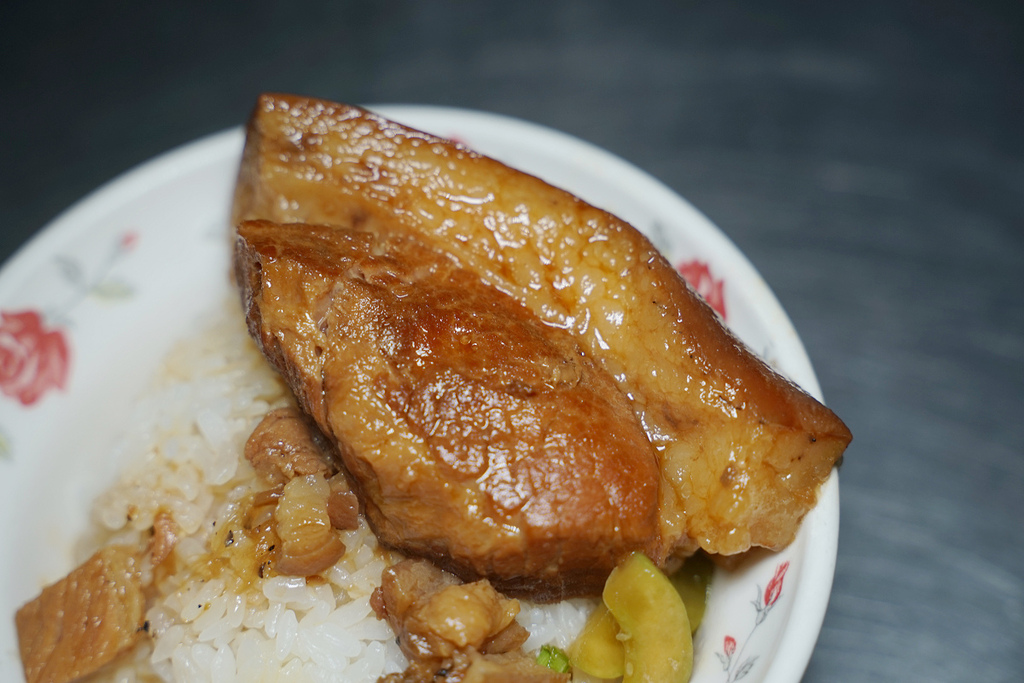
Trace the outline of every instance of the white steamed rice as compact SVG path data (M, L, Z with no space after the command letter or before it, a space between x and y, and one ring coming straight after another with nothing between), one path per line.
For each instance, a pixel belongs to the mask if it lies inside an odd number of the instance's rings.
M82 560L99 546L117 542L145 545L158 510L169 510L182 533L173 557L180 570L168 577L158 572L157 594L146 616L152 636L128 658L101 672L97 679L125 683L140 681L203 681L255 683L277 681L375 681L379 676L404 669L406 664L389 627L374 616L368 601L384 570L396 556L380 549L366 525L342 534L347 554L319 579L275 576L244 587L230 577L192 572L208 554L216 529L230 523L243 497L267 487L241 455L245 440L266 411L289 402L287 390L248 337L237 302L226 302L217 320L173 350L146 397L142 398L114 458L127 464L121 478L95 504L92 529L81 545ZM587 600L572 600L553 605L536 605L523 601L518 621L532 633L524 648L531 652L547 642L566 649L594 606Z

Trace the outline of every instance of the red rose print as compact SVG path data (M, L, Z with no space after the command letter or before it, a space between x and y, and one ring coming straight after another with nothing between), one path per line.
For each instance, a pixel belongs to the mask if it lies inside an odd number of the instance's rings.
M758 584L756 598L751 603L755 609L755 619L750 631L746 638L740 646L737 654L737 640L728 634L724 638L722 651L716 654L726 675L726 683L734 683L743 679L749 674L758 659L758 655L742 656L755 632L767 617L781 596L784 578L790 564L788 560L777 565L775 572L763 592Z
M41 317L36 311L28 310L14 313L0 312L0 392L17 399L25 406L32 405L42 397L44 393L53 388L64 389L67 380L69 365L69 349L61 330L46 330Z
M695 259L678 265L677 269L694 290L696 290L715 311L725 319L726 315L724 293L724 281L714 279L706 262Z
M135 247L138 241L138 233L134 231L129 231L127 232L123 233L118 244L119 249L123 251L130 251Z
M764 604L765 608L769 608L776 603L781 595L784 577L790 563L787 561L780 564L776 569L774 576L769 582L765 590L764 597Z

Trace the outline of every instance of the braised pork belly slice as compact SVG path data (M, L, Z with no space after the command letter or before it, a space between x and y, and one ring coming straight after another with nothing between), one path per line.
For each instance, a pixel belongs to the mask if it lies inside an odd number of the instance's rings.
M627 223L537 179L449 141L400 125L353 106L287 95L262 95L250 121L233 207L233 218L322 223L405 232L450 253L467 269L513 297L542 320L569 332L588 356L614 378L658 451L666 485L661 488L661 533L683 554L699 546L712 553L735 554L757 545L778 550L792 540L805 513L815 504L820 487L852 438L848 429L829 409L772 370L738 341L644 236Z
M386 238L336 227L246 222L238 229L236 264L250 331L322 432L335 443L379 540L414 556L429 558L465 579L489 578L501 591L544 599L599 592L608 573L621 559L639 549L658 559L663 555L658 523L659 473L656 455L626 398L567 332L545 324L518 302L457 265L451 257L407 237Z
M39 596L17 611L16 622L21 658L28 683L66 683L93 673L133 646L143 634L144 593L137 557L133 550L124 546L110 546L99 551L61 580L45 588Z

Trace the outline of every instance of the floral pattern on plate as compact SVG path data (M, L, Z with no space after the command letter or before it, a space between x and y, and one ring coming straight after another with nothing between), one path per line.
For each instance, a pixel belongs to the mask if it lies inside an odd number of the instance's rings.
M777 565L774 575L762 592L760 585L757 586L757 597L752 603L756 611L753 625L751 629L737 651L737 639L731 635L726 635L723 640L722 651L716 653L726 674L726 679L728 683L740 680L749 674L757 660L758 656L754 655L743 658L745 649L757 629L765 620L782 595L783 584L786 572L791 564L788 560Z
M80 302L88 296L110 301L129 298L134 290L127 282L112 276L112 270L119 259L134 248L138 240L136 231L127 231L120 235L99 264L86 264L77 259L62 254L54 257L63 281L71 290L70 295L62 302L46 307L11 310L0 310L0 395L19 404L22 409L31 408L53 391L67 391L70 374L72 355L72 341L69 329L73 324L72 314ZM12 442L0 425L0 457L12 457Z
M724 321L727 317L724 292L725 280L713 278L711 270L707 262L699 259L692 259L679 263L676 267L678 271L690 285L718 314Z

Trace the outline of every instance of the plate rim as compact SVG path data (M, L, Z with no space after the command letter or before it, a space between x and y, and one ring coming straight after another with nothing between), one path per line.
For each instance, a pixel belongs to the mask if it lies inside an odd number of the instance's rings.
M0 302L39 266L56 248L88 230L94 218L119 204L124 197L134 197L211 163L240 158L244 137L245 126L233 126L173 147L114 176L57 214L0 263ZM680 194L637 165L601 147L566 132L520 118L481 110L437 105L380 103L360 106L392 119L450 118L453 122L463 119L509 131L517 131L571 149L609 165L617 173L659 195L659 201L675 207L709 236L744 277L742 289L757 285L759 298L772 308L772 323L782 325L794 347L792 351L806 363L801 384L806 391L824 402L818 380L802 340L776 296L749 259L716 224ZM763 680L775 683L798 681L808 666L824 622L836 567L839 526L839 475L835 467L819 494L818 504L804 519L800 529L821 553L803 553L800 575L793 589L796 593L789 616L792 622L782 629L781 637L764 672Z

